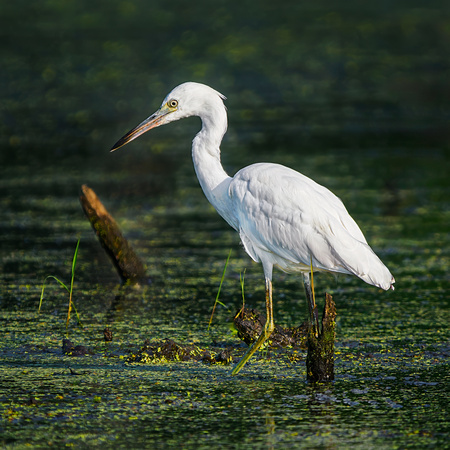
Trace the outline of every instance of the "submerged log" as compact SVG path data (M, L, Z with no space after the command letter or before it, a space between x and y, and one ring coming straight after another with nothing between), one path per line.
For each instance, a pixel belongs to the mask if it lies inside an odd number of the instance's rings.
M258 338L262 332L266 322L266 317L258 311L254 309L242 308L236 315L234 319L234 324L238 332L238 337L244 341L249 346L253 344ZM268 341L271 347L284 347L288 346L300 348L306 348L306 344L308 331L308 325L306 322L297 327L286 328L276 325Z
M93 190L86 185L81 186L82 193L80 199L81 205L95 232L102 246L111 259L121 279L122 283L128 283L133 284L143 282L146 278L146 272L143 263L133 250L127 240L122 234L118 225L103 205Z
M171 339L166 339L162 341L152 343L147 339L141 348L136 354L132 354L127 360L128 363L163 363L171 361L199 361L211 364L230 364L232 360L231 355L231 349L207 350L194 345L184 344L177 343Z
M334 302L331 295L326 294L326 300L322 318L322 329L317 331L314 325L309 326L307 342L308 349L306 362L307 376L307 380L311 382L322 382L334 380L334 356L335 326L336 310Z

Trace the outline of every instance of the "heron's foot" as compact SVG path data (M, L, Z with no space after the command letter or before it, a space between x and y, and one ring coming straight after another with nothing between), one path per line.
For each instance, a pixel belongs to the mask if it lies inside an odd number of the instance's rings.
M274 328L273 324L265 327L263 331L259 337L247 351L238 363L234 368L231 375L237 375L244 366L252 356L267 340L270 336Z

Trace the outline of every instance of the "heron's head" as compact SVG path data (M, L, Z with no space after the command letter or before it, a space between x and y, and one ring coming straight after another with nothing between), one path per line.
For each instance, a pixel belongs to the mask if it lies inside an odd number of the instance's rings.
M135 139L151 129L186 117L195 116L199 116L203 121L214 120L214 117L224 117L226 127L226 110L223 101L226 97L208 86L203 84L191 82L187 82L180 85L173 89L166 97L157 111L131 130L116 143L110 151L114 151Z

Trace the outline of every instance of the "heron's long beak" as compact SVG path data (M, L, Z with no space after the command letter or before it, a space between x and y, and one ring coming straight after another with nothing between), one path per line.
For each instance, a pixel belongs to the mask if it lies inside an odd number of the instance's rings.
M165 123L165 117L172 111L165 105L141 123L136 127L131 130L118 141L114 145L111 150L111 152L116 150L140 136L146 132Z

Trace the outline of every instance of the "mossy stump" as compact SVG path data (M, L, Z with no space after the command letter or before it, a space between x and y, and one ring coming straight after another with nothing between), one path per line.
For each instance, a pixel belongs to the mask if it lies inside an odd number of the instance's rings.
M310 382L325 382L334 380L334 356L335 326L336 310L334 302L331 295L327 294L322 319L322 325L321 330L316 330L316 326L310 323L307 340L307 357L306 361L307 379Z
M258 311L254 309L245 308L241 308L235 316L233 321L238 333L238 337L250 346L256 341L263 331L266 321L266 317ZM306 322L297 327L286 328L276 325L274 330L270 336L268 343L271 347L286 347L288 346L305 349L307 344L308 323Z
M86 185L81 186L82 193L79 199L83 209L102 246L111 259L121 279L122 283L136 284L145 281L146 277L146 271L142 262L121 232L119 226L103 205L93 190Z

